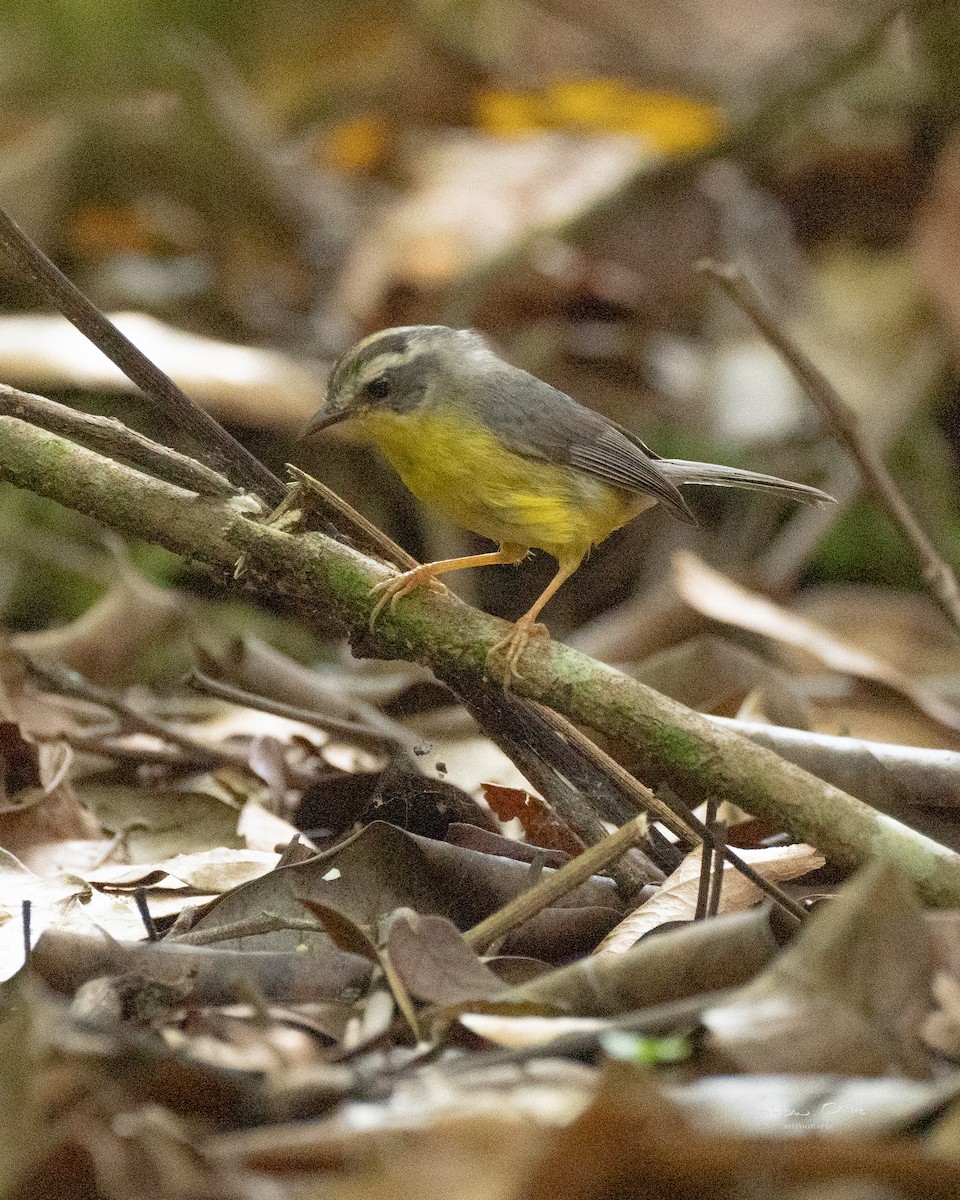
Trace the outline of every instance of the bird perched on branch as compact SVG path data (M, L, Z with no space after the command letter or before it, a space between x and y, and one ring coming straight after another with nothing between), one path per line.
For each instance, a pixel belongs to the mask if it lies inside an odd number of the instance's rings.
M731 467L659 457L635 435L529 373L502 361L476 333L436 325L386 329L364 339L341 356L331 374L326 405L309 424L307 436L349 419L360 437L380 447L411 492L458 524L499 544L498 551L425 564L377 585L379 599L370 620L420 585L431 584L442 574L475 566L519 563L536 547L557 559L558 571L532 606L491 649L487 658L504 655L503 679L507 686L531 637L544 629L535 622L544 605L576 570L590 548L658 501L684 522L695 521L678 488L691 483L774 492L808 504L833 500L814 487Z

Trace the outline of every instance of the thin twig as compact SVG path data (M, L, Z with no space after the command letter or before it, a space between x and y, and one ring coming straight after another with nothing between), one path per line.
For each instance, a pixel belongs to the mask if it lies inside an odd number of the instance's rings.
M204 746L193 738L173 728L169 724L140 711L123 696L93 683L72 668L39 661L28 655L21 654L32 673L55 690L70 696L98 704L121 717L128 727L158 738L179 748L196 761L213 767L225 761L232 765L242 765L246 760L244 756L220 751Z
M27 655L21 654L33 674L59 692L97 704L118 715L130 730L147 734L178 748L191 763L211 768L226 766L241 770L260 779L260 775L251 764L249 754L242 748L208 746L164 721L143 712L118 693L96 685L71 668L38 661ZM315 774L288 764L287 769L293 782L303 786L316 782ZM82 736L73 735L62 740L82 742ZM94 745L85 747L95 753L99 748L95 740ZM106 746L103 752L112 753Z
M639 816L626 824L599 844L592 846L551 875L546 875L535 885L465 933L464 937L470 945L479 950L484 948L586 881L643 839L647 829L647 817Z
M710 890L710 883L714 857L714 846L711 840L706 840L701 843L701 858L697 900L695 909L694 920L703 920L707 916ZM715 819L717 805L715 796L710 796L707 801L706 824L709 829Z
M402 745L406 750L421 745L422 741L397 724L395 730L373 727L367 724L327 715L272 699L215 679L195 668L186 678L186 685L199 692L214 696L234 704L306 724L323 732L347 734L361 744L371 744L376 748L382 748L385 744Z
M326 934L324 926L317 921L304 918L284 917L270 913L242 919L213 928L192 930L172 937L168 935L165 942L174 942L178 945L204 946L223 941L238 939L289 930L319 934Z
M148 942L155 942L159 940L159 934L149 909L149 905L145 888L141 886L136 888L133 893L135 902L146 932Z
M724 849L726 842L726 826L724 822L716 820L715 816L707 823L711 836L711 854L712 866L711 870L709 895L705 914L707 918L715 917L718 913L725 868L724 863Z
M143 391L175 429L188 435L203 452L210 465L273 506L282 500L284 490L281 481L207 412L188 398L179 387L128 339L59 269L18 225L4 208L0 207L0 245L47 300Z
M22 929L24 952L24 963L25 967L29 968L31 964L32 950L32 933L31 928L32 920L32 901L29 899L24 899L21 903Z
M209 756L205 753L201 758L180 748L168 747L146 747L133 745L116 740L130 735L118 729L109 734L84 731L59 731L55 733L34 735L38 742L61 741L75 749L91 755L123 761L129 760L140 764L170 767L210 767Z
M306 495L318 499L328 508L344 519L359 546L372 549L379 555L402 570L414 569L421 564L329 487L295 466L287 464L287 470Z
M170 482L203 495L229 496L238 494L240 490L223 475L191 457L159 444L125 425L117 419L84 413L41 396L25 392L7 385L0 385L0 413L28 421L40 427L59 434L117 460L127 462Z
M130 833L136 830L140 830L150 828L144 821L134 821L116 831L103 852L86 870L92 872L99 870L107 864L121 849L127 854L127 844Z
M806 910L791 898L776 884L754 868L730 847L724 839L721 848L723 858L762 891L793 919L803 922L808 914ZM686 817L704 842L710 840L709 829L678 799L673 801L680 813Z
M863 437L857 416L836 389L787 333L781 321L762 297L745 271L738 265L707 261L700 265L701 272L717 282L750 319L784 359L819 412L827 429L858 466L867 489L901 531L915 552L924 577L932 593L952 622L956 631L960 634L960 586L954 573L937 551L928 535L917 520L881 458Z
M692 831L689 825L661 799L637 780L619 763L593 743L578 727L553 710L535 701L526 701L548 724L601 767L604 771L633 802L635 806L648 815L650 819L659 822L677 836L696 843L703 835Z
M379 965L397 1008L402 1015L418 1043L423 1041L423 1035L414 1002L402 976L395 967L386 949L378 951Z
M610 834L604 821L617 826L624 824L636 814L637 806L626 801L604 770L561 735L533 704L500 689L493 694L479 690L461 691L461 698L486 735L501 749L540 794L557 819L585 846L597 845ZM614 879L621 897L630 902L646 884L662 882L666 875L642 849L635 847L633 852L610 865L609 872Z
M549 708L535 701L526 701L530 706L604 768L618 783L626 795L631 798L639 809L684 838L710 843L709 831L690 809L677 799L672 800L672 807L635 778L620 764L589 739L577 726ZM805 910L784 893L778 886L758 872L725 844L723 850L723 857L782 908L800 921L807 916ZM662 818L661 813L669 814L669 821Z

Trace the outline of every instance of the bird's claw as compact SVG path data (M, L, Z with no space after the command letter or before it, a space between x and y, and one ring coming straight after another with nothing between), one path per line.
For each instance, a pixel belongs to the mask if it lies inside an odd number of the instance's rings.
M399 600L417 588L423 586L438 594L447 594L448 588L434 576L430 575L422 566L394 576L375 585L370 591L371 596L379 594L380 596L370 615L369 628L372 630L380 614L388 604L391 613Z
M545 625L534 621L526 621L521 617L505 636L491 646L486 655L486 662L489 669L492 660L503 654L502 683L504 690L509 691L513 679L524 679L522 673L517 669L519 662L532 638L550 636ZM499 674L495 669L491 674Z

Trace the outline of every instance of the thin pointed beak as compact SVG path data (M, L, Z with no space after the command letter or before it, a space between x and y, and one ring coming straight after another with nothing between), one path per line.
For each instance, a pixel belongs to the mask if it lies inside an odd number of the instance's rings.
M304 439L309 438L352 415L348 410L340 410L328 413L321 409L309 422L302 435Z

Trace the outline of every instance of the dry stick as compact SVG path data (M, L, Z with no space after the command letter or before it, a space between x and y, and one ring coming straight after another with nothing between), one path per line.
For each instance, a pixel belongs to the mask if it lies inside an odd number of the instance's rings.
M330 488L295 466L287 463L287 470L306 495L318 499L326 506L348 522L352 533L356 535L356 540L362 548L366 543L387 561L392 563L402 570L410 570L420 565L418 561Z
M731 730L773 750L786 759L882 810L893 798L901 805L960 808L960 752L949 750L881 743L849 736L839 736L753 721L709 715L707 719L714 725Z
M701 920L707 917L711 875L715 856L714 852L715 848L712 841L706 840L701 843L701 858L697 900L695 909L694 920ZM706 827L711 828L716 815L717 806L715 797L711 796L707 800Z
M145 394L174 427L191 437L208 463L269 504L276 505L283 499L284 490L282 482L209 414L190 400L179 387L128 339L56 266L16 223L6 210L0 206L0 245L47 299Z
M32 735L37 742L63 742L72 748L88 754L112 759L129 760L146 764L174 767L197 766L210 768L209 755L205 753L202 758L181 748L166 747L162 748L134 746L114 740L128 735L118 729L108 734L97 732L91 735L81 731L59 731L55 733Z
M912 512L881 458L864 440L857 416L823 374L789 336L780 321L763 299L746 273L737 265L707 261L698 268L717 282L747 315L787 363L817 409L831 434L856 463L871 495L882 506L913 548L931 591L960 634L960 586L952 570L939 554Z
M211 695L234 704L306 724L324 732L348 734L359 743L381 749L385 744L410 748L421 743L411 735L407 738L403 736L404 728L398 724L396 733L372 727L363 723L321 714L309 709L297 707L256 694L213 678L195 669L185 678L186 685L199 692Z
M24 951L24 964L28 969L31 965L32 945L31 925L32 907L32 901L29 899L24 899L21 903L22 932Z
M246 760L204 746L188 735L172 728L166 723L141 712L124 698L109 690L92 683L75 670L58 665L40 662L27 655L21 654L32 674L58 692L100 705L117 714L128 726L156 737L177 747L198 761L214 766L223 761L229 761L232 766Z
M40 427L62 435L117 460L128 462L170 482L197 492L201 495L236 495L240 490L223 475L191 457L159 444L124 425L117 419L84 413L46 398L0 384L0 413L26 420Z
M164 941L178 945L205 946L225 941L289 930L309 933L326 934L325 926L315 920L283 916L267 912L260 915L239 920L213 928L206 928L179 934L169 933Z
M633 777L624 767L598 747L576 726L553 710L535 701L526 701L548 724L597 764L602 767L604 771L632 801L653 820L658 821L678 837L696 842L702 838L702 833L693 830L684 817L678 815L663 800Z
M152 942L158 941L160 936L150 912L146 889L141 886L134 889L134 899L147 935L147 941Z
M571 740L576 742L584 752L602 764L622 788L649 817L665 825L685 838L694 837L706 844L712 844L709 830L686 805L674 798L672 807L635 778L623 767L592 742L571 722L551 709L534 701L528 701L544 718ZM724 842L721 853L725 859L783 909L799 920L806 918L806 911L782 891L777 885L757 871ZM663 819L662 813L669 813L669 821Z
M259 777L250 763L249 755L242 749L207 746L169 724L141 711L123 697L112 691L94 684L74 670L57 665L39 662L27 655L21 655L27 663L32 673L59 692L98 704L117 714L129 727L158 738L176 747L193 762L211 767L226 765ZM315 775L288 766L292 778L303 787L315 782Z
M646 835L648 822L646 816L637 816L601 842L589 848L551 875L543 875L538 883L465 933L464 937L473 948L481 950L583 883L641 841Z
M486 734L515 764L521 773L540 793L560 823L565 825L584 846L596 845L609 835L603 820L622 826L636 814L637 806L628 801L603 767L560 736L557 730L534 705L500 689L494 695L463 689L460 697ZM631 900L644 885L663 881L665 874L641 849L637 854L625 855L609 868L622 898Z
M716 821L715 816L708 825L711 835L711 872L709 896L706 909L706 917L715 917L719 910L720 894L722 889L724 874L724 849L726 842L726 824L722 821Z
M403 1016L415 1039L419 1043L424 1040L415 1005L403 978L396 969L388 953L384 950L378 950L378 957L379 965L397 1008Z

